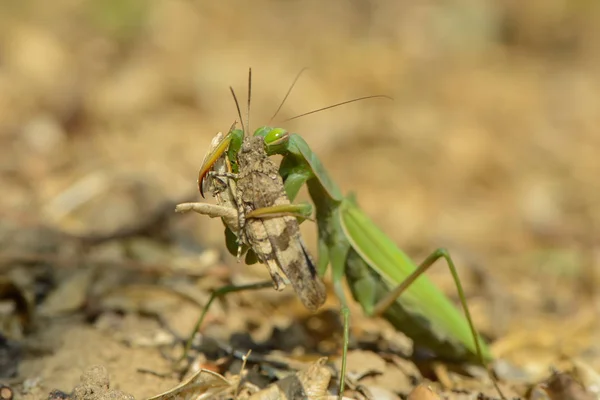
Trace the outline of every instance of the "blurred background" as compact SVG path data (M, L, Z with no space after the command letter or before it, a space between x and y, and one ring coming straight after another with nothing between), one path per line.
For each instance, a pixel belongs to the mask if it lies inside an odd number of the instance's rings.
M253 72L251 129L270 123L301 134L345 193L356 192L361 207L418 262L436 247L447 246L457 258L479 326L489 337L506 341L496 349L500 355L540 373L562 358L583 355L599 367L598 332L593 324L598 315L600 191L598 151L600 147L600 3L590 0L450 0L446 1L366 0L262 0L246 1L138 0L24 0L0 2L0 216L23 225L38 223L75 235L88 235L145 219L160 204L197 198L196 174L213 135L228 129L237 116L229 90L231 84L244 104L249 66ZM202 247L223 249L221 221L195 216L187 221ZM286 118L352 98L378 94L390 95L394 100L366 100L283 123ZM441 265L430 274L452 299L457 298L447 271ZM308 66L274 122L269 121L297 73ZM305 223L303 229L311 249L315 249L315 226ZM523 350L524 331L545 348ZM574 322L567 333L565 319Z

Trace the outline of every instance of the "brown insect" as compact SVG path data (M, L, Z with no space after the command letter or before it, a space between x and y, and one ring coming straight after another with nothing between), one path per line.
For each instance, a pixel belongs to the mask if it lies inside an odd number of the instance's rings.
M200 172L199 183L201 193L207 189L211 190L218 202L217 206L204 203L185 203L177 206L176 211L182 212L191 210L213 217L221 217L226 225L237 235L238 261L242 254L242 248L245 244L255 253L259 261L266 265L277 290L281 290L289 283L293 286L302 303L311 311L318 309L326 299L325 287L318 275L315 265L302 240L294 206L289 202L277 165L270 159L265 150L263 137L257 136L247 136L244 131L242 143L237 155L237 172L233 171L227 153L231 136L224 137L219 133L213 140ZM239 114L239 105L236 99Z

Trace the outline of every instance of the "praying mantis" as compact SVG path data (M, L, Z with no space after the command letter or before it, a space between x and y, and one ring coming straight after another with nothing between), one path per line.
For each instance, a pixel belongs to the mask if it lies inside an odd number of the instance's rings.
M292 203L302 186L306 185L316 211L315 216L318 232L318 246L317 269L319 276L324 277L330 264L334 291L341 302L344 319L344 343L339 391L340 397L344 389L345 364L348 342L348 310L343 288L343 278L345 277L353 297L368 316L381 316L413 340L416 346L430 349L439 359L457 362L480 363L485 366L492 360L490 351L475 329L453 260L446 249L438 248L418 266L361 210L354 195L345 196L330 177L318 157L300 135L282 129L265 126L256 130L253 136L262 138L267 156L279 155L283 156L279 169L287 196ZM245 131L233 128L214 147L205 159L199 173L199 185L207 177L217 161L225 157L230 164L236 168L238 154ZM464 313L464 317L442 293L423 273L440 258L444 259L449 268L455 283ZM205 308L195 330L199 328L209 306L216 297L235 290L267 287L258 284L233 289L229 287L215 293ZM283 213L307 215L307 208L292 205L276 210ZM234 235L226 234L229 250L233 249L231 241L236 240ZM493 382L501 397L505 398L496 383L488 369Z

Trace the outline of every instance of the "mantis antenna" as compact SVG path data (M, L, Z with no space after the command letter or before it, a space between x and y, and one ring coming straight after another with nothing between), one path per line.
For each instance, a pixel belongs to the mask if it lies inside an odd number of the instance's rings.
M300 77L304 71L305 71L309 68L303 67L296 76L289 88L286 94L274 114L269 121L269 126L273 120L278 114L287 99L294 87Z
M330 109L347 104L363 100L377 98L384 98L390 100L395 100L391 97L386 95L369 95L371 96L366 96L353 99L331 105L294 116L283 121L283 122L287 122L298 118L312 114L329 109Z
M370 96L366 96L349 100L339 103L304 113L287 119L281 122L286 122L308 115L350 103L368 99L377 98L385 98L393 101L393 98L389 96L385 95L372 95ZM276 111L269 121L269 125L273 121L278 114L287 99L291 93L297 82L301 76L308 68L304 67L299 72L296 76L293 81L280 104Z
M371 95L352 99L303 113L284 120L281 122L287 122L302 117L351 103L364 100L378 98L382 98L394 101L394 99L387 95ZM242 126L242 130L246 133L250 128L251 87L252 85L252 75L251 68L249 68L248 83L248 98L247 107L246 124L244 124L238 100L232 87L229 87L235 102L238 115ZM300 77L308 68L305 67L297 74L276 111L269 121L269 125L278 114L294 87Z

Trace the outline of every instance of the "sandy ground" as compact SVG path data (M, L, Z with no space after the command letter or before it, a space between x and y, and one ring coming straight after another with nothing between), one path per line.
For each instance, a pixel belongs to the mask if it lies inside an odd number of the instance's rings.
M208 2L179 0L25 1L0 3L0 231L0 306L1 329L0 372L18 398L43 399L55 388L69 394L76 385L110 378L110 386L141 399L160 394L180 381L169 360L182 352L172 341L189 333L211 290L225 283L248 283L267 276L262 267L237 264L224 248L222 222L194 215L184 216L171 212L178 201L198 199L197 171L214 134L228 129L237 116L228 88L231 84L245 103L247 70L253 67L251 128L270 123L301 133L343 191L356 193L362 209L416 261L438 247L448 247L457 261L477 327L490 340L505 390L525 398L543 395L530 389L557 370L577 376L590 394L600 386L600 334L598 323L600 189L598 182L600 58L600 7L593 1L542 0L532 2L455 0L446 2L269 0ZM332 291L324 310L311 317L290 292L266 291L233 295L210 312L201 335L218 343L202 350L196 364L233 377L240 370L239 360L223 355L227 346L243 353L252 346L258 358L279 351L281 356L307 363L326 353L338 361L341 329L338 303ZM494 392L485 378L469 378L451 373L426 374L398 355L412 344L383 321L368 319L355 304L351 305L351 370L357 375L374 368L384 374L360 381L383 398L406 396L425 375L438 391L440 376L450 378L464 392L445 391L449 399ZM367 100L286 122L286 118L349 99L382 93L393 98ZM458 298L448 271L438 266L428 274L453 302ZM259 358L248 366L260 388L281 375L259 367L269 362ZM268 122L297 73L308 66L274 122ZM317 251L315 225L305 222L302 232L313 254ZM72 398L87 398L76 389ZM88 372L96 364L107 369Z

